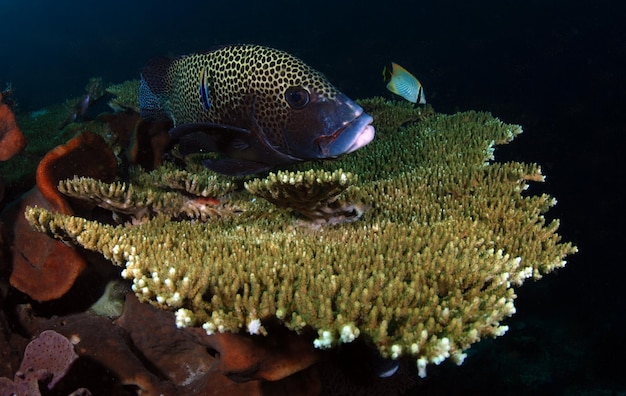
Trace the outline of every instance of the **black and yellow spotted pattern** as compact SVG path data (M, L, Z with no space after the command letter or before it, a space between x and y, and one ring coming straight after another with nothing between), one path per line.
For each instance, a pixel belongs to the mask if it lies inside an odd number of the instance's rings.
M186 56L176 59L168 70L166 80L171 89L170 94L165 103L165 108L175 125L189 123L208 122L250 128L252 125L241 125L241 123L256 121L265 132L271 143L277 146L284 146L284 138L280 132L288 121L291 109L285 98L285 92L291 87L300 86L319 97L333 100L338 93L335 87L330 84L324 76L294 56L282 51L258 45L235 45L225 47L211 52ZM206 109L203 105L200 96L201 73L204 67L208 82L210 107Z

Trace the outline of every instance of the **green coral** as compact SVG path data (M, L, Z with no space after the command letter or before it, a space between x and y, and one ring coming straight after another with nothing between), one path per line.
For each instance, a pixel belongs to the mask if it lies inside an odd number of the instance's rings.
M26 214L29 222L42 231L99 252L123 269L123 276L133 281L133 289L141 300L175 312L179 326L203 326L208 333L243 330L264 333L263 321L275 317L295 332L310 327L319 332L314 345L324 349L360 336L370 339L383 356L394 358L407 354L416 358L420 375L425 375L425 365L449 358L460 364L465 356L464 351L481 338L501 335L508 329L500 322L514 313L515 288L529 278L536 278L565 265L564 257L577 251L570 243L562 243L557 233L558 221L547 222L543 215L556 201L547 195L523 195L530 181L543 180L539 166L514 162L493 163L494 145L510 142L522 128L504 123L485 113L468 112L452 115L424 115L421 110L378 99L360 102L374 115L377 137L370 145L336 161L314 164L330 174L341 169L358 176L354 197L372 204L360 220L312 230L295 222L289 211L256 199L244 191L229 195L230 203L243 209L241 214L205 223L173 222L161 215L134 228L115 227L30 207ZM278 189L280 203L293 194L290 178L306 180L307 172L295 171L281 187L272 181L275 176L249 183L256 194L265 183Z
M125 111L130 110L139 113L140 108L138 96L139 88L139 80L131 80L118 84L108 86L105 90L108 93L114 96L108 103L111 108L116 111Z

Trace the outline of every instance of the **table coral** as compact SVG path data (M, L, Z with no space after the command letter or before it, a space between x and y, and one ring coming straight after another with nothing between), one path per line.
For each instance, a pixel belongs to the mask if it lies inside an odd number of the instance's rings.
M245 184L246 190L255 195L262 197L278 207L291 208L312 222L318 224L335 224L358 220L367 208L365 204L356 202L342 197L343 193L353 185L357 179L355 175L338 170L331 172L310 170L306 172L284 172L270 173L266 179L256 179Z
M132 172L130 183L120 182L107 183L93 178L76 176L71 179L61 180L57 187L59 191L68 196L85 200L118 214L130 215L133 224L158 215L165 216L170 219L198 219L202 221L227 216L236 210L227 204L220 202L220 198L229 192L234 188L234 184L230 181L205 169L200 173L195 174L166 165L149 173L139 172Z
M139 298L163 309L175 311L178 326L201 326L209 333L246 331L255 334L267 334L264 322L276 319L297 333L313 328L319 334L314 346L324 349L362 337L375 345L383 357L413 356L421 377L426 375L426 366L450 358L459 365L465 357L465 350L482 338L503 335L508 328L500 322L514 313L515 289L527 279L540 279L543 275L565 265L564 257L577 251L570 243L559 242L558 221L547 222L543 215L556 201L546 194L535 196L524 193L530 182L544 180L538 165L513 162L493 163L494 145L508 143L522 131L519 126L505 124L485 113L468 112L451 115L438 115L377 99L360 102L376 121L377 141L337 161L307 164L331 172L340 169L358 176L356 200L371 203L371 207L359 221L327 226L315 230L299 226L289 212L242 192L230 195L231 202L244 210L241 214L203 223L186 221L174 222L159 216L137 227L116 227L35 208L27 209L26 216L33 226L58 238L101 252L115 264L125 268L121 274L134 282L132 287ZM293 177L305 177L298 170Z

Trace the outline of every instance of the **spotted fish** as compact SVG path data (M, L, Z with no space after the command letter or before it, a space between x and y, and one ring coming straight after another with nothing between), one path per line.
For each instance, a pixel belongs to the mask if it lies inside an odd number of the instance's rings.
M358 105L338 90L320 73L286 52L258 45L232 45L209 52L183 56L175 59L157 58L149 61L142 71L139 92L141 114L143 118L169 118L175 125L170 132L171 142L179 144L179 151L184 155L196 152L219 152L218 158L205 160L203 164L214 171L229 175L241 175L261 172L277 166L315 159L334 158L358 149L369 143L374 137L372 118Z

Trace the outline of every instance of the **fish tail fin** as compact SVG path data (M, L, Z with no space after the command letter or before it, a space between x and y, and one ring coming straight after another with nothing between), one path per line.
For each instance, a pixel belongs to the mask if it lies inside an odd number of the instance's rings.
M150 60L142 69L138 96L139 96L140 114L143 119L156 120L168 119L166 110L163 105L165 101L170 95L170 87L168 75L173 62L172 58L158 57Z

